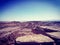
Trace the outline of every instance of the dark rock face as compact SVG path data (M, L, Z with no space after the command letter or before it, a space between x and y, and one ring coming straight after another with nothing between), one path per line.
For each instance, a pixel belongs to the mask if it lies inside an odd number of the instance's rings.
M56 30L51 29L53 30L45 28L43 30L46 32L60 32Z
M15 40L13 35L11 35L4 37L0 38L0 45L10 45L15 43Z
M31 31L34 33L37 34L41 34L45 31L41 28L37 27Z

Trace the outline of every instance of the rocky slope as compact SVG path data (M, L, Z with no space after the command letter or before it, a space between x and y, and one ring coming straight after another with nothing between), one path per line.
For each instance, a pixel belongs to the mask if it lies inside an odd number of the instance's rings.
M60 33L60 22L47 22L35 21L21 22L14 21L12 22L0 22L0 45L10 45L14 44L18 41L23 42L28 42L26 41L31 42L40 42L38 43L43 42L51 42L60 41L60 35L59 37ZM43 38L44 37L46 38ZM27 39L26 40L26 38L27 38Z

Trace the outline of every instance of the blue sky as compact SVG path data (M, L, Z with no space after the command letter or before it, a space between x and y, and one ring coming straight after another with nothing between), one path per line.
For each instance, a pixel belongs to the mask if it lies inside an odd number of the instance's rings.
M1 12L0 17L0 21L59 21L60 19L59 15L60 17L60 1L58 0L1 0L0 3L1 1L0 6L0 14Z

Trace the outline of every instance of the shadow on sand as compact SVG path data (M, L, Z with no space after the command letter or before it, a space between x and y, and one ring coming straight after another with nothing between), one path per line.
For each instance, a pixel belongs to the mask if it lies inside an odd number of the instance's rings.
M42 43L30 42L23 42L21 43L15 43L15 45L60 45L60 42L55 42L57 43L51 42L46 42Z

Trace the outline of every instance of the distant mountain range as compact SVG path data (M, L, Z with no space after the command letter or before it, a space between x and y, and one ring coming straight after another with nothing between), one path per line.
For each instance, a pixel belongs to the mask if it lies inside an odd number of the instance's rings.
M0 21L0 28L8 27L11 26L9 27L13 26L11 27L15 26L28 27L32 27L36 25L45 26L60 26L60 21L46 21L48 22L44 21L32 21L22 22L16 21L8 22L4 22Z

